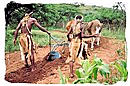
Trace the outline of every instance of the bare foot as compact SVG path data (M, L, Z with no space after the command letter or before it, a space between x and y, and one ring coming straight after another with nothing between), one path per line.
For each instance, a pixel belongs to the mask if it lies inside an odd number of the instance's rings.
M32 72L36 70L36 66L34 65L32 65L31 70Z

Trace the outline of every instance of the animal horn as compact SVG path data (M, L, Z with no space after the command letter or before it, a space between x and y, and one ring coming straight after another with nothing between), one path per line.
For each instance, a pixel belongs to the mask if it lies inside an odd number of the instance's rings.
M78 15L76 15L74 19L75 21Z

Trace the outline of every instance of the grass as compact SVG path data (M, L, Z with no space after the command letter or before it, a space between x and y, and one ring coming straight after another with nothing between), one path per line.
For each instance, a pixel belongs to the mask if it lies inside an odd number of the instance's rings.
M116 31L110 31L112 30L109 31L108 29L104 28L102 32L102 35L106 37L116 38L116 39L124 41L126 40L125 37L125 31L120 29L119 29Z
M19 39L18 41L19 37L17 39L16 46L13 45L13 41L14 37L13 36L13 31L15 30L8 30L6 31L5 46L5 52L12 52L20 50L19 49ZM40 46L45 46L49 44L49 38L48 34L39 30L32 30L33 37L33 41ZM52 33L51 34L57 42L60 41L66 40L66 33L61 33L57 31L48 30ZM56 43L53 39L52 41L52 44Z
M13 31L15 30L9 30L9 27L8 29L5 34L6 34L5 43L5 52L11 52L18 51L19 49L18 37L17 40L16 46L13 45L13 37L14 39L13 35ZM49 37L46 33L41 31L37 29L33 30L32 29L33 37L33 41L40 46L45 46L49 44ZM46 28L51 32L51 34L54 38L55 40L60 42L64 40L66 41L67 40L66 35L67 34L62 32L66 30L62 28L56 28L48 27L50 28ZM125 41L125 31L119 29L118 31L110 31L106 29L103 29L102 34L104 36L118 39L119 40ZM52 42L53 43L55 43L53 39Z
M39 30L32 30L33 35L33 39L37 45L38 43L40 47L41 46L48 45L49 43L49 35L46 34L46 33ZM57 42L60 41L66 40L66 33L62 33L55 31L50 31L52 36ZM55 42L52 38L52 43L56 43Z
M13 45L13 31L15 30L7 30L5 34L6 34L5 41L5 51L8 52L15 51L19 50L18 42L16 42L16 46Z

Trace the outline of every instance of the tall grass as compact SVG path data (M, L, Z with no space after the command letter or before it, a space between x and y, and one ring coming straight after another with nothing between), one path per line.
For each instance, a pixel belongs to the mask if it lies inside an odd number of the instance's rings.
M125 31L121 29L115 30L116 31L109 30L105 28L102 30L102 36L104 36L118 39L119 40L125 41L126 40L125 37Z

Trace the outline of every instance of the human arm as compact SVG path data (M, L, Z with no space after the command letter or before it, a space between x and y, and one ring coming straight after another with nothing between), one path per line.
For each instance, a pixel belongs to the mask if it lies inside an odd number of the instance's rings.
M21 22L20 22L17 27L14 33L14 40L13 41L14 45L16 45L16 41L18 34L18 32L22 24Z
M68 41L70 41L70 37L69 36L72 31L72 28L70 28L67 34Z
M49 32L43 27L38 23L36 19L34 19L34 23L41 31L45 32L50 35L50 32Z
M86 38L97 37L99 36L99 34L89 35L84 35L83 33L82 38Z
M84 38L88 38L95 37L99 36L99 34L89 35L84 34L85 29L84 27L81 31L81 37Z

